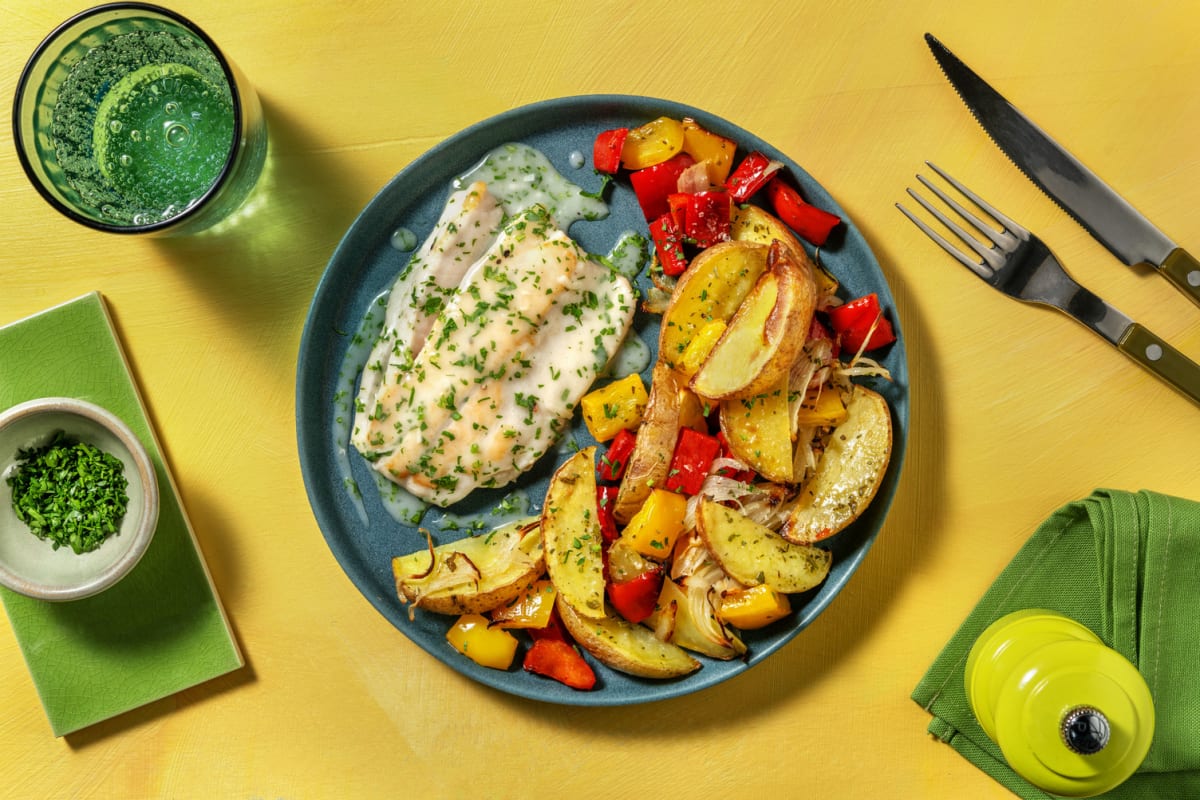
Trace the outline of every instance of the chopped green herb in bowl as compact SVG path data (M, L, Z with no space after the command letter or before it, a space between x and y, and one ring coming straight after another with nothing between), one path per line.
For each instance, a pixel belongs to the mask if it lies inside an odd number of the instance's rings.
M133 570L148 549L158 524L159 496L155 464L145 446L127 423L105 408L74 398L51 397L28 401L7 409L0 408L0 585L33 598L54 601L80 600L110 588Z
M13 508L18 518L27 524L34 535L49 541L54 549L67 545L77 554L97 549L109 536L117 534L129 501L123 463L119 459L89 443L71 439L59 429L47 445L18 451L17 468L6 480L12 491Z

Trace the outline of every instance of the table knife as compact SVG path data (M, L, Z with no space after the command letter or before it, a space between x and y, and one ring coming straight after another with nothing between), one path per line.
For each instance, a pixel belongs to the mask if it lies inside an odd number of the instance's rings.
M978 122L1009 159L1036 185L1122 262L1127 265L1148 264L1200 306L1200 263L1147 219L1088 168L982 79L933 36L927 33L925 39L943 72Z

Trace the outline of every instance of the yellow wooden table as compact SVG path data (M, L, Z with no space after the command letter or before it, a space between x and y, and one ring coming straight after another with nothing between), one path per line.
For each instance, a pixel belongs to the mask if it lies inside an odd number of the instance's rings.
M925 158L941 164L1043 237L1079 279L1192 356L1200 359L1200 311L1158 277L1122 266L1020 175L981 132L938 71L921 37L933 31L1184 246L1200 251L1200 50L1200 15L1190 3L1064 2L824 2L732 3L367 2L300 4L275 0L179 0L174 6L204 27L256 83L270 123L269 199L250 223L224 237L152 242L89 232L59 216L28 186L5 125L0 146L0 322L8 322L96 289L105 294L247 663L245 669L59 740L52 736L10 629L0 624L0 795L17 798L723 797L752 791L764 797L890 798L1010 797L997 784L924 732L928 717L908 696L943 644L1036 525L1058 506L1101 487L1160 491L1200 499L1200 410L1065 317L1007 300L975 280L920 235L894 208ZM373 194L401 168L456 130L514 106L584 92L643 94L690 103L732 120L789 153L831 191L864 232L891 284L908 347L912 403L911 438L894 507L874 548L849 585L817 622L759 668L700 693L650 705L602 709L568 708L521 701L470 682L417 648L370 607L332 557L308 507L297 459L293 392L301 328L315 285L340 237ZM10 0L0 10L0 96L11 97L24 60L44 34L82 3Z

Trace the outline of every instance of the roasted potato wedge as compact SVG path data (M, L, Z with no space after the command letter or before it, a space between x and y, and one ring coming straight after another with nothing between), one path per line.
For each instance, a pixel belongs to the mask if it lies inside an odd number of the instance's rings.
M677 645L659 640L649 628L631 623L612 614L606 614L599 619L593 619L582 616L559 595L558 608L565 627L578 644L607 666L625 673L646 678L667 679L689 674L700 668L700 663Z
M613 515L618 523L625 525L633 518L655 486L662 486L666 480L681 425L682 402L685 396L674 373L666 364L659 362L654 367L648 399L641 426L638 430L634 449L630 456L613 505Z
M749 397L772 390L787 377L807 338L816 304L816 292L810 269L799 264L781 242L774 242L769 249L767 267L731 318L726 329L692 379L690 385L695 394L714 400L730 397Z
M811 545L789 542L777 533L733 509L704 497L699 506L696 517L698 531L713 557L731 578L746 586L764 584L780 592L793 593L806 591L820 584L828 574L832 560L829 552Z
M599 619L604 618L603 544L597 509L596 480L593 446L581 450L565 462L553 475L544 500L540 525L547 572L557 591L560 603L570 606L582 618Z
M702 327L716 320L730 320L759 277L766 269L768 247L762 244L730 241L709 247L696 256L675 287L668 305L662 316L659 345L659 359L673 368L677 367L691 340Z
M855 384L846 404L846 417L834 430L813 474L806 483L781 531L782 535L790 541L800 543L816 542L838 533L855 520L870 503L877 491L889 462L892 445L891 415L886 402L878 393Z
M411 604L410 611L418 607L436 613L455 615L487 612L516 598L545 570L539 520L535 517L510 523L486 535L474 536L394 558L391 564L400 600Z
M745 398L730 398L720 402L720 425L733 455L770 481L778 483L790 483L794 480L793 451L789 415L788 380L786 376L777 386L763 394Z
M812 261L803 245L787 225L774 215L759 206L748 204L734 207L731 214L731 239L739 241L746 241L769 245L775 240L781 241L790 249L798 262L806 266L812 271L819 298L832 297L837 292L838 284L836 279Z

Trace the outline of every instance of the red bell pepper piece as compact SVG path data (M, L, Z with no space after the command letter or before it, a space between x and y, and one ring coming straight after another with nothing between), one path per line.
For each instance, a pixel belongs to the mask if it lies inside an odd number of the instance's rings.
M695 163L691 155L681 152L666 161L631 173L630 181L640 206L647 220L654 220L669 212L668 196L677 191L679 174Z
M781 162L772 160L759 151L753 151L742 160L734 171L730 174L725 183L733 202L742 203L747 200L767 183L774 174L783 166Z
M620 486L612 485L597 485L597 513L603 539L606 546L616 540L620 536L613 514L613 508Z
M597 469L599 479L606 481L619 481L623 475L628 460L634 449L636 442L636 435L628 429L621 429L610 443L605 453L600 459Z
M686 270L688 262L683 247L683 233L673 213L667 212L649 224L650 235L655 246L659 262L664 273L669 276L679 276Z
M847 350L856 353L861 349L868 350L876 349L896 341L895 333L889 321L883 316L877 294L871 293L830 309L827 316L834 333L838 336L841 346ZM874 324L874 332L870 331Z
M699 492L713 462L720 452L721 444L716 437L701 433L691 428L683 428L680 432L664 488L669 491L679 492L689 495L695 495Z
M823 245L832 231L841 221L840 217L810 204L805 201L796 189L776 177L766 184L766 194L778 217L804 239L817 246Z
M628 621L636 624L648 618L655 610L664 579L663 569L657 565L652 569L641 573L632 579L620 583L610 582L607 586L607 595L612 607Z
M596 681L596 676L590 665L585 661L575 646L564 640L545 638L535 640L532 646L525 656L522 666L526 671L552 678L574 689L587 690L594 688Z
M544 628L531 628L525 629L526 631L534 641L542 639L553 639L566 642L572 641L567 633L557 608L552 609L549 621Z
M826 326L822 324L818 318L814 316L811 321L807 341L813 341L825 339L830 341L832 346L831 357L836 358L839 356L840 350L838 339L834 335Z
M731 222L731 201L730 194L724 191L705 191L687 195L688 200L685 210L685 220L683 233L686 239L692 240L700 247L708 247L730 238Z
M674 220L680 232L685 228L686 222L687 207L689 203L689 194L681 192L669 194L668 199L669 212Z
M601 132L595 140L593 152L593 163L596 170L612 174L619 170L621 154L629 128L619 128Z
M757 475L752 469L739 470L735 470L729 467L723 467L718 470L718 474L746 483L751 483ZM720 456L723 458L736 458L731 449L724 431L717 432L717 438L720 444Z

